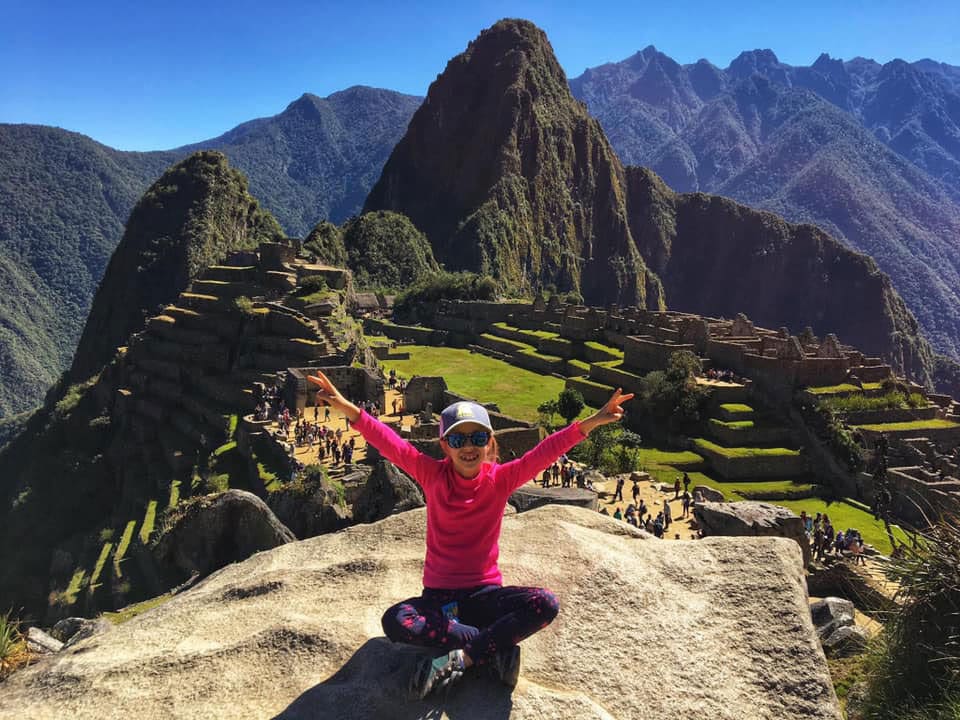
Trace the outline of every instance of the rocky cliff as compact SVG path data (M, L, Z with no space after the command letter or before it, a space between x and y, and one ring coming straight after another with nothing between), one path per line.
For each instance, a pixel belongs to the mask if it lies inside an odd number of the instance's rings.
M385 208L405 213L429 238L437 258L449 267L491 273L509 288L523 290L553 284L560 289L578 289L589 303L645 303L718 316L744 312L765 324L799 331L809 324L818 334L834 333L925 383L931 381L932 351L918 333L917 322L875 264L811 226L789 224L773 214L760 212L719 197L674 194L652 171L622 167L598 125L571 94L544 33L527 21L503 20L480 34L437 78L367 200L366 210ZM661 122L680 122L698 92L710 94L719 80L702 71L676 93L671 83L684 73L667 58L657 65L655 79L636 91L661 97L670 109Z
M146 314L175 299L202 270L236 250L256 247L259 242L275 239L282 234L278 224L247 191L247 180L240 172L230 167L225 156L218 152L196 152L169 169L150 187L131 213L123 238L111 258L93 301L93 305L74 357L70 373L72 380L83 380L100 370L132 333L142 329Z
M793 540L724 538L664 543L650 539L625 524L583 509L550 507L504 518L501 551L507 582L550 586L561 600L561 613L552 625L524 642L520 683L513 693L489 680L469 676L447 693L418 702L408 700L404 689L419 651L411 646L393 645L383 638L379 618L385 607L420 591L426 511L418 510L267 551L217 572L192 589L102 635L93 636L12 676L5 684L0 718L130 717L424 718L647 718L710 717L719 720L840 719L840 713L808 607L799 549Z
M454 57L433 84L366 201L365 210L392 210L404 213L428 236L438 260L453 270L467 269L495 275L507 286L526 292L551 283L563 290L578 289L588 301L661 306L663 299L658 279L647 270L627 227L623 171L597 122L571 96L563 72L543 32L527 21L503 20L480 34L461 55Z

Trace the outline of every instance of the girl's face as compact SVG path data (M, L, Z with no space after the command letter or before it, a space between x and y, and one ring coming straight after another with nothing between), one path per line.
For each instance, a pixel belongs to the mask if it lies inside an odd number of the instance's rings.
M471 479L477 476L480 472L482 463L489 461L488 457L492 446L492 438L485 447L476 447L468 440L461 448L452 448L445 439L441 439L441 446L446 456L450 458L455 471L464 478ZM464 423L457 426L452 432L469 435L478 430L487 430L484 426L474 423Z

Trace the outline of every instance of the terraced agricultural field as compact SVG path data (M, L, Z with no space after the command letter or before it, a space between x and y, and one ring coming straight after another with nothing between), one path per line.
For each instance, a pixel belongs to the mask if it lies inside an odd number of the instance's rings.
M960 427L957 423L949 420L934 418L935 419L889 423L856 425L852 427L874 431L885 431L890 432L920 430L952 428Z
M538 419L537 407L545 401L556 399L564 387L564 380L522 369L486 356L463 349L417 345L404 345L403 350L410 353L410 358L405 360L388 359L380 362L386 371L393 369L401 376L409 378L415 375L442 375L451 391L485 402L496 402L503 413L523 420L534 421ZM587 415L592 411L584 410Z

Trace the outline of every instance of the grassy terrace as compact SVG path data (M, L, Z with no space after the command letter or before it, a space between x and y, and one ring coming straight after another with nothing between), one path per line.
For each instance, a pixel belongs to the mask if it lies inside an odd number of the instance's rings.
M700 464L704 462L703 458L699 455L691 451L671 451L654 448L639 448L637 456L638 460L642 467L650 465L657 466L670 466L671 469L684 466Z
M749 414L754 412L754 409L748 405L740 403L725 403L720 405L720 408L725 411L732 414Z
M714 418L710 418L709 421L711 425L715 425L732 430L740 430L751 429L755 427L755 423L751 420L735 421L724 421Z
M829 386L809 387L805 389L815 395L828 395L852 393L857 393L863 391L879 390L883 383L877 382L872 383L863 383L862 388L849 383L845 383Z
M804 482L791 480L747 481L729 481L713 478L700 471L687 472L691 480L691 490L698 485L706 485L722 492L728 501L756 500L768 500L773 497L796 496L816 493L820 486ZM675 478L685 472L683 467L661 466L647 469L658 481L672 486ZM780 504L781 500L769 500Z
M777 457L800 456L800 451L784 448L726 447L719 445L703 438L695 438L694 443L697 447L706 451L711 451L722 455L729 458L772 457Z
M503 337L494 335L487 333L483 333L480 337L487 339L493 340L499 343L503 343L514 347L518 350L531 350L535 352L536 348L529 344Z
M624 351L620 349L602 344L594 341L586 341L583 346L599 351L604 352L612 356L615 356L622 360L624 357Z
M518 332L536 339L559 338L559 333L543 330L527 330L514 327L505 322L500 322L492 324L494 327L515 332Z
M885 431L890 432L920 430L953 428L960 427L956 422L943 419L935 419L888 423L858 425L852 426L856 428L874 431Z
M524 420L534 421L538 419L537 407L545 401L555 399L564 388L563 380L519 368L483 355L462 349L416 345L409 345L402 348L411 355L408 360L389 359L380 362L386 370L394 369L400 375L407 378L417 375L442 375L451 391L486 402L495 402L505 414Z

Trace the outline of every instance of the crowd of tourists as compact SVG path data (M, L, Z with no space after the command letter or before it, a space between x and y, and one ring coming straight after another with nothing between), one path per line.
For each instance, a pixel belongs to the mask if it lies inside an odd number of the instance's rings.
M816 513L815 517L810 517L805 511L801 511L800 517L816 560L823 560L829 555L837 558L852 557L855 564L866 564L864 555L865 545L864 540L859 530L852 528L845 530L836 530L826 513Z

